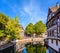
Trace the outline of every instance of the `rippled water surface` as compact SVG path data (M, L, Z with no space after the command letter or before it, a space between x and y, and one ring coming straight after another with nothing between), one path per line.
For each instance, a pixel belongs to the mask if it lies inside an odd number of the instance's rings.
M47 53L45 52L49 53L48 50L46 52L46 48L44 46L40 45L27 45L24 49L22 53Z

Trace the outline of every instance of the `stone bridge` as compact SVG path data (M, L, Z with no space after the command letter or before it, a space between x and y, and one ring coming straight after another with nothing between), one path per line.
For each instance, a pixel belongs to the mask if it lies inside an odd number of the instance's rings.
M16 40L17 45L18 44L24 44L32 42L44 42L44 38L24 38L26 39Z
M16 48L17 51L22 51L23 49L21 48L24 48L25 44L30 43L34 43L35 41L35 43L39 42L44 44L44 38L42 37L40 38L25 38L20 40L16 40L16 46L17 50Z

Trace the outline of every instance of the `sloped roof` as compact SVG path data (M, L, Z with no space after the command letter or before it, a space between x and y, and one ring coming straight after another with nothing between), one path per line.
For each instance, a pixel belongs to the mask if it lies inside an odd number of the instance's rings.
M21 24L19 24L19 28L23 30L24 30L24 29Z
M50 7L51 12L56 12L60 7L59 5L59 7L55 6L56 7Z

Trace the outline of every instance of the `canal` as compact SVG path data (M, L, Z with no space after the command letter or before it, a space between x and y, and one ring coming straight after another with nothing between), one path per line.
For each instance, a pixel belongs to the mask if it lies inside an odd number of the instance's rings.
M42 46L44 45L38 44L33 44L35 45L28 44L28 46L27 44L22 52L23 53L46 53L46 47Z

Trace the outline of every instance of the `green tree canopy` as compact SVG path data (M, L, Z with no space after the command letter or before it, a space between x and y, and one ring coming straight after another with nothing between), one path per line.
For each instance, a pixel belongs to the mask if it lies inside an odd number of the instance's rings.
M26 28L25 31L26 33L30 35L34 33L34 25L31 23L29 23Z
M6 38L10 40L10 39L14 39L18 37L19 35L20 37L19 33L20 34L19 21L17 17L13 18L11 18L1 13L0 14L0 38Z
M35 33L38 35L40 35L46 32L46 28L44 23L42 21L38 21L34 26L35 30Z

